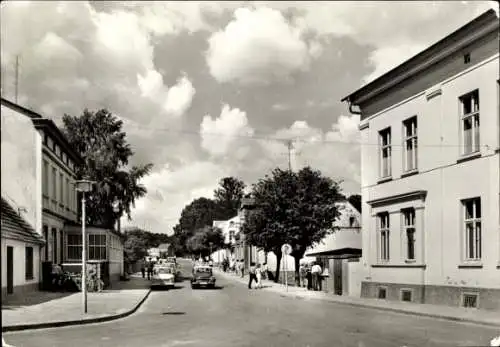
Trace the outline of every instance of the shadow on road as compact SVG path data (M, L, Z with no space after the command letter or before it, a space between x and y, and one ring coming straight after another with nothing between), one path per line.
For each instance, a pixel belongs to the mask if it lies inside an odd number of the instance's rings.
M225 287L221 286L217 286L217 285L213 287L197 287L194 289L199 290L221 290Z
M38 291L32 293L7 297L6 299L2 300L2 309L15 309L24 306L38 305L39 304L76 294L77 293L71 292L54 292L42 291Z
M185 312L174 311L170 312L163 312L162 315L184 315L187 313Z
M152 285L151 288L152 290L159 291L165 291L176 290L184 288L184 286L175 285L174 287L158 286L156 286Z

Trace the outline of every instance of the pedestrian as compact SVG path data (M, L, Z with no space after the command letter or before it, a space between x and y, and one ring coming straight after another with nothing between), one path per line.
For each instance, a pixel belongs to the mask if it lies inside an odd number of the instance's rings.
M256 272L256 268L255 263L252 262L249 271L249 276L248 289L252 289L252 285L253 281L257 282Z
M150 261L147 266L147 279L150 280L151 280L152 275L153 271L153 266L154 266L152 261Z
M255 271L256 276L257 288L262 288L262 268L260 264L257 264Z
M145 278L145 267L144 262L141 262L141 268L142 278Z
M315 291L319 291L320 289L320 275L322 271L321 266L316 262L315 262L311 270L313 286L313 290Z
M244 260L242 259L240 259L240 266L241 278L245 277L244 276L244 269L245 271L244 264Z
M299 268L299 277L300 275L299 282L300 280L299 286L302 287L306 287L307 275L307 269L305 265L306 264L301 264Z
M264 279L268 279L268 269L267 262L264 262L263 264L261 274L262 272L262 278Z
M310 265L308 264L306 268L307 287L307 290L312 290L313 288L313 283L311 269Z

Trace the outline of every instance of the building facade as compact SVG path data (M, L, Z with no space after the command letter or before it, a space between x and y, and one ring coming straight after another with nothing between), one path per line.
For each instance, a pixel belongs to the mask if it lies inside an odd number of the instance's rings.
M65 137L51 120L43 118L34 118L33 122L42 137L42 216L43 220L42 227L43 238L48 242L42 253L42 261L63 264L67 257L65 246L68 240L63 229L67 223L78 223L78 214L77 193L75 188L76 172L76 167L83 164L81 157L71 148Z
M350 203L346 200L340 201L336 204L340 214L337 218L334 224L335 232L327 235L320 243L310 248L306 251L304 261L313 260L318 262L321 266L323 270L323 290L338 295L343 295L359 297L361 290L360 282L361 278L361 272L360 259L362 252L361 213Z
M40 135L33 126L29 112L2 98L1 103L1 193L2 197L1 212L1 263L2 301L9 295L21 295L27 292L38 290L41 278L40 273L40 253L44 243L41 233L42 218L41 213L41 150L42 140Z
M362 296L386 299L500 310L500 183L499 46L499 19L494 11L488 11L419 54L343 99L348 102L350 111L361 115L360 127L362 142L371 145L361 146L363 264Z

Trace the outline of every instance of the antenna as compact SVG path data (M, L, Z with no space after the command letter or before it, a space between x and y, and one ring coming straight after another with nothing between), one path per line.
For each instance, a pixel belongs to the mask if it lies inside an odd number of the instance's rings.
M18 103L18 95L19 77L19 55L16 55L15 78L15 102Z

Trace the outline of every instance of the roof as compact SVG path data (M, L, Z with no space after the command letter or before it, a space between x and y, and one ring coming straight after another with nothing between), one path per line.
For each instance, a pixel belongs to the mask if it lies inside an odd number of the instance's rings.
M59 146L63 148L66 153L76 164L80 165L84 164L82 157L75 151L73 149L69 143L66 137L52 120L44 117L36 112L4 98L2 96L1 100L1 104L14 110L30 118L34 125L35 129L47 131Z
M20 216L14 208L2 197L1 200L1 213L0 217L1 221L1 236L7 238L27 242L39 244L45 244L45 240L38 234L24 218Z
M476 30L478 31L486 26L496 22L497 25L493 25L488 29L494 30L498 30L498 17L495 11L491 9L482 14L429 47L381 76L345 97L341 101L347 101L352 104L356 104L359 99L369 94L373 94L371 97L381 93L399 82L400 81L396 81L397 77L404 76L401 80L409 77L414 74L420 72L422 68L418 69L418 64L424 61L429 61L437 56L438 54L443 53L443 48L447 46L450 42L454 42L466 35L471 31ZM441 59L446 58L442 55ZM413 73L409 71L414 70Z
M163 249L167 249L167 251L170 247L170 244L168 243L163 243L159 245L158 248L158 249L162 250Z

